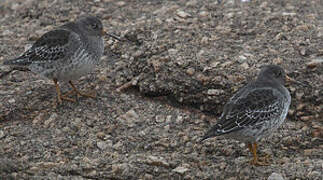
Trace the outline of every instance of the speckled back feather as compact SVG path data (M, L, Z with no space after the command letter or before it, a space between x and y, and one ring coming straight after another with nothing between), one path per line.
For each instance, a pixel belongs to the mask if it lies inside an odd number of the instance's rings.
M76 49L80 47L79 39L78 35L69 31L61 29L57 29L59 30L54 30L46 33L39 39L35 42L33 46L19 57L12 60L5 61L4 63L5 65L28 66L32 64L42 64L46 63L47 64L61 59L65 59L69 58Z
M264 66L256 81L250 83L242 88L234 95L233 95L225 106L222 114L219 120L206 134L201 140L220 135L233 133L241 131L242 136L248 136L251 134L264 134L263 131L270 132L278 127L282 123L286 116L291 100L289 92L283 85L285 74L281 67L274 65ZM261 136L257 137L249 137L253 139L257 139ZM250 133L246 133L249 129ZM238 136L237 139L241 139Z

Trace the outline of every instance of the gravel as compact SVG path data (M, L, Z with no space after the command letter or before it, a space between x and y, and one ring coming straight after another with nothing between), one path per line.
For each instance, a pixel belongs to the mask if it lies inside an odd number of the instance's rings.
M316 1L286 0L255 0L245 1L229 0L225 1L211 0L141 1L137 0L129 1L105 0L86 1L50 0L39 1L1 0L0 5L0 62L20 54L45 32L78 16L83 13L95 14L102 19L106 31L120 37L124 41L117 41L109 37L105 38L106 51L96 71L80 79L76 85L83 90L96 90L97 99L79 98L77 103L66 102L58 107L55 102L56 94L52 80L42 79L36 74L0 66L0 179L231 179L308 179L321 180L323 165L323 73L322 52L323 4ZM200 143L199 139L220 116L224 104L235 91L255 77L262 65L271 63L278 64L285 68L289 76L304 84L287 84L292 96L292 103L286 122L272 137L259 142L259 154L271 154L271 165L263 167L250 166L249 161L252 156L244 143L219 137ZM68 91L68 85L63 83L63 92Z

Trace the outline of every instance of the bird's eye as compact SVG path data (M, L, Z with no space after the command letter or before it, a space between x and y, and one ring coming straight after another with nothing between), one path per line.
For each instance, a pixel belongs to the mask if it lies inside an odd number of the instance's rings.
M92 29L98 29L98 25L96 24L92 24L90 25Z

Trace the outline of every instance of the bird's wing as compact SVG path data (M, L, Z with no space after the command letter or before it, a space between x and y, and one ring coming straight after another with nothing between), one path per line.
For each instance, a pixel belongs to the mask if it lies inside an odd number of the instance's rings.
M283 99L278 96L281 93L277 90L272 88L268 88L261 88L247 89L248 88L241 89L242 91L238 92L239 96L234 95L226 105L225 104L224 110L219 122L215 125L217 133L217 135L224 134L239 130L246 127L255 126L259 125L265 122L269 121L274 118L279 118L282 112L284 107L284 103Z
M65 59L70 56L72 56L75 51L80 45L80 38L76 33L62 29L57 29L59 30L54 30L46 33L39 39L35 42L33 46L19 57L11 60L5 61L4 64L10 65L27 66L31 64L42 64L44 63L49 64L58 60Z

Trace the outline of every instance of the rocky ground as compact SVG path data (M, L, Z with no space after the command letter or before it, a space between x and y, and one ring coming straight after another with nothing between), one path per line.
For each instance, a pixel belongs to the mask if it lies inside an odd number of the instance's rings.
M42 1L30 0L1 0L0 5L0 62L18 55L44 33L84 13L95 14L102 19L106 31L121 37L124 41L116 41L108 37L105 38L106 51L99 67L93 73L81 78L76 85L83 90L95 90L98 95L96 99L80 98L77 103L66 102L62 105L55 105L56 92L53 83L32 73L15 70L11 72L9 67L0 66L0 179L231 179L322 179L323 159L323 2L319 0L304 1L300 0L253 0L241 2L237 0L203 0L152 1L138 0L125 1L111 0L79 1L75 0L46 0ZM271 165L263 167L249 166L251 155L244 143L219 137L201 143L197 141L217 119L220 115L224 104L233 93L250 80L255 78L260 66L271 63L280 65L286 69L288 75L305 85L291 84L286 85L292 94L292 104L285 124L271 137L260 142L259 154L271 154ZM63 83L63 90L67 91L69 87Z

